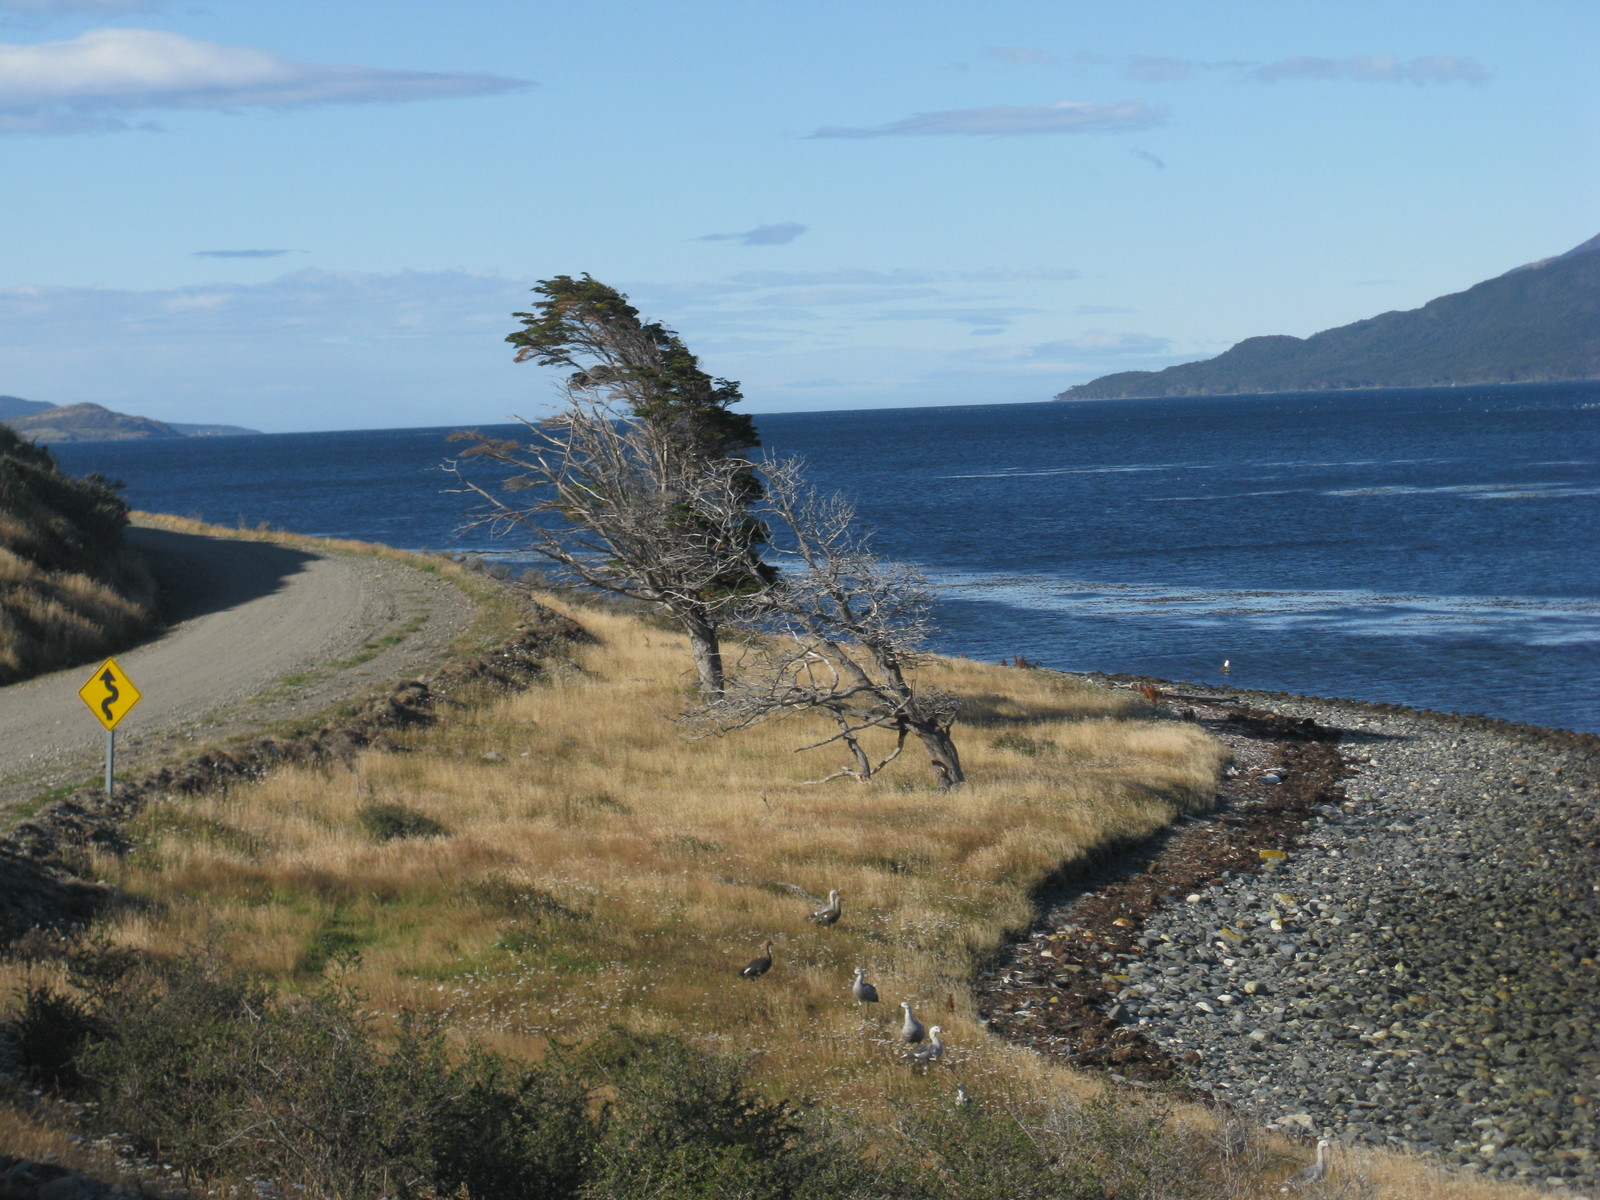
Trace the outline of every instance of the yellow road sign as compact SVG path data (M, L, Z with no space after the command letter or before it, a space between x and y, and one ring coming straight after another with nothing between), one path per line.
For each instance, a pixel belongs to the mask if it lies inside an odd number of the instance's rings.
M113 659L108 658L79 690L78 694L97 719L109 730L113 729L141 699L141 694Z

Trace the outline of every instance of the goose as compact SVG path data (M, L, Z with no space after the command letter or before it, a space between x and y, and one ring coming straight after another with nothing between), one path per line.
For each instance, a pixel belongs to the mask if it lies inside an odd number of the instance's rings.
M923 1041L925 1034L924 1025L913 1016L910 1001L902 1001L901 1006L904 1013L904 1019L900 1033L901 1038L904 1042L914 1045Z
M812 913L809 919L814 923L824 926L831 926L839 920L842 912L839 901L840 894L839 890L830 890L828 904Z
M741 976L752 979L758 978L768 972L772 965L772 942L766 941L764 954L750 961L740 972Z
M865 980L865 969L858 966L855 970L855 977L850 990L855 999L863 1003L879 1003L879 996L876 988Z
M1325 1155L1332 1142L1327 1138L1321 1138L1316 1144L1316 1158L1315 1162L1298 1170L1288 1178L1280 1189L1280 1193L1288 1193L1322 1181L1326 1177L1327 1171Z
M928 1032L928 1044L910 1052L909 1058L916 1064L926 1064L938 1062L942 1059L944 1048L940 1035L943 1027L935 1025Z

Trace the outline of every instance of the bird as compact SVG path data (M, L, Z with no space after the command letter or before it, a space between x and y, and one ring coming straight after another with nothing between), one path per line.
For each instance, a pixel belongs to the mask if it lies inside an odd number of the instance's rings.
M1332 1142L1327 1138L1322 1138L1316 1144L1316 1158L1315 1162L1297 1171L1288 1178L1280 1189L1280 1193L1288 1193L1322 1181L1326 1177L1327 1169L1325 1155Z
M740 972L741 976L752 979L758 978L768 972L772 965L772 942L766 941L764 954L750 961Z
M840 894L839 890L830 890L828 904L812 913L809 919L814 923L824 926L830 926L839 921L842 912L839 901Z
M942 1030L942 1026L934 1025L928 1032L928 1044L911 1051L909 1056L914 1064L926 1064L938 1062L942 1059L944 1048L940 1035Z
M1220 669L1222 674L1231 674L1231 661L1225 659Z
M910 1001L902 1001L901 1006L904 1012L904 1021L901 1028L900 1035L904 1042L914 1045L923 1041L925 1034L924 1025L913 1016Z
M967 1106L971 1104L971 1096L963 1084L958 1082L954 1102L959 1107Z
M855 977L851 987L851 992L855 999L864 1003L879 1003L879 996L876 988L865 980L865 969L858 966L855 970Z

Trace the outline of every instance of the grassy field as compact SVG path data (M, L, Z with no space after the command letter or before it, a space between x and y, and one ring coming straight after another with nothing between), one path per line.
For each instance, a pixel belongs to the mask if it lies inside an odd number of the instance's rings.
M334 972L385 1022L404 1010L444 1014L454 1035L522 1059L538 1059L552 1043L585 1043L614 1024L752 1058L755 1083L768 1094L802 1098L866 1129L892 1129L907 1111L949 1111L958 1083L989 1113L1038 1113L1061 1097L1094 1095L1100 1082L990 1036L975 1020L970 984L988 952L1031 918L1030 891L1054 872L1209 804L1223 751L1193 725L1161 718L1137 698L1050 673L939 659L921 669L925 679L966 699L957 735L970 784L940 793L911 751L872 782L804 783L833 769L827 750L795 754L817 731L795 720L720 739L686 742L672 718L691 701L688 659L679 635L650 620L589 607L568 610L597 637L527 693L464 705L399 751L363 755L353 771L286 770L247 788L151 805L131 828L135 852L96 865L128 898L104 930L118 944L166 958L208 943L261 970L284 991L306 991ZM1405 1158L1352 1152L1341 1155L1334 1195L1473 1200L1524 1195L1524 1190L1448 1180ZM906 1066L896 1036L902 999L945 1033L946 1061L924 1072ZM1304 1157L1303 1147L1266 1143L1254 1182L1265 1195ZM0 1117L0 1140L58 1147L57 1131L15 1111ZM842 892L843 919L824 929L806 919L833 888ZM860 965L884 1002L861 1006L847 990ZM738 973L770 940L774 966L759 980ZM8 964L0 983L38 982L42 967ZM1186 1108L1178 1121L1210 1130L1211 1115Z

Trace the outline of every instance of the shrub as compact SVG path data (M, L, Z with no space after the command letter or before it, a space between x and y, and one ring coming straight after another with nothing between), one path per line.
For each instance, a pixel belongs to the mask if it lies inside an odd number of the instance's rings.
M408 838L441 836L449 832L446 827L425 814L401 804L379 802L363 806L357 813L357 823L368 836L379 842Z

